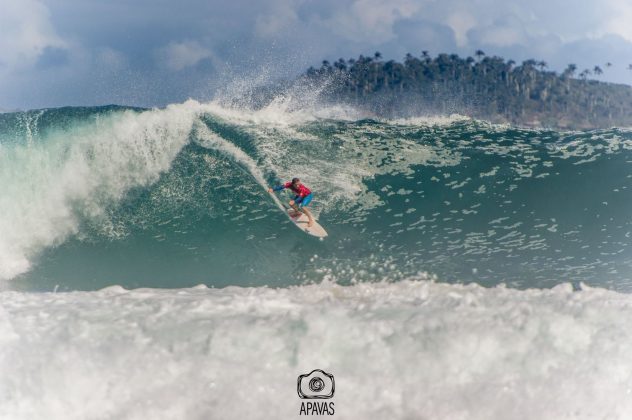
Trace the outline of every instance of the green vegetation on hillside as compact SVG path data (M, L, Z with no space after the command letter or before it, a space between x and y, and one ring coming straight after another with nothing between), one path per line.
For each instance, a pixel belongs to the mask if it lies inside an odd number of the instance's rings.
M419 58L408 53L403 63L391 60L383 61L380 52L373 56L347 60L341 59L331 64L325 60L319 69L311 67L303 76L312 81L333 81L326 93L328 99L348 103L384 116L404 116L416 114L434 114L457 113L496 122L508 122L520 125L580 129L632 125L632 88L627 85L608 83L587 79L590 74L600 75L603 71L598 65L592 70L584 70L576 77L577 67L571 63L562 74L547 70L545 61L527 60L518 66L513 60L506 61L499 57L488 57L480 50L475 53L477 58L441 54L433 58L424 51Z

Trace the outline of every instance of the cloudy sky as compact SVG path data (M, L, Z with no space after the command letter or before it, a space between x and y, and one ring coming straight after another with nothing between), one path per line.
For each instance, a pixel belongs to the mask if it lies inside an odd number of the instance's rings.
M632 84L632 71L626 69L632 62L632 0L435 0L31 0L0 0L0 109L31 108L71 105L91 105L113 103L146 106L160 106L188 98L209 99L218 87L290 77L324 59L348 58L380 51L386 59L400 59L408 52L418 56L424 49L435 55L442 52L472 55L476 49L520 61L530 58L547 61L551 69L561 71L569 63L576 63L580 70L600 65L606 71L599 79ZM614 64L606 70L605 62Z

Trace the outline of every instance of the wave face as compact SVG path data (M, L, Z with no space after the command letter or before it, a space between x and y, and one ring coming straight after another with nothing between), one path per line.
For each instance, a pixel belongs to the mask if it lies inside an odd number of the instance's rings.
M116 283L128 287L186 287L201 283L211 286L284 286L330 279L344 284L372 280L399 280L427 272L446 281L476 282L485 285L504 283L514 287L549 287L569 280L629 291L632 251L629 245L630 232L632 132L618 129L579 133L515 129L457 117L381 121L361 118L348 109L294 109L281 99L255 112L192 101L157 110L138 110L115 108L67 108L0 115L0 279L13 279L10 288L26 290L93 290ZM331 236L321 243L294 228L280 209L281 204L265 192L265 185L298 176L316 193L312 209Z

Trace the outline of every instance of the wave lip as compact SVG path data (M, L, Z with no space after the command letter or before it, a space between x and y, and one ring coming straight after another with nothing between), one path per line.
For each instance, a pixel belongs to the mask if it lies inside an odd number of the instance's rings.
M287 418L298 414L300 402L295 389L296 376L320 367L336 377L335 414L341 418L445 418L490 419L525 418L559 419L626 418L632 411L629 395L632 366L629 356L632 340L627 320L632 316L632 296L590 287L575 292L568 283L551 289L517 290L410 280L396 283L361 284L344 287L329 283L280 289L231 287L223 289L194 288L173 290L108 288L100 291L56 294L0 293L0 374L0 417L16 419L55 418Z
M129 111L115 113L92 124L78 124L67 130L51 130L45 135L34 139L28 131L26 144L3 144L0 150L0 211L3 215L0 222L0 280L10 279L29 270L31 259L45 248L60 244L69 236L78 232L81 218L101 218L108 208L119 202L130 189L149 185L170 167L171 162L186 143L199 104L191 101L184 104L140 113Z

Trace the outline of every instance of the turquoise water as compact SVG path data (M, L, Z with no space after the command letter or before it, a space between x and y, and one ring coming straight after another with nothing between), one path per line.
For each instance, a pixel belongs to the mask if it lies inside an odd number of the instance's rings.
M257 110L190 101L154 111L116 107L55 109L0 115L0 419L78 419L290 418L299 414L301 401L296 392L297 377L319 368L336 376L335 417L342 419L373 418L562 419L629 418L632 411L629 319L632 315L630 225L631 131L622 129L570 133L499 126L457 116L395 120L369 119L351 109L306 105L281 99ZM296 229L281 210L288 195L267 195L266 186L298 176L315 192L312 210L330 235L322 242Z
M563 282L583 282L623 291L630 290L632 251L629 245L631 196L628 186L632 171L632 132L620 129L572 133L499 126L459 117L374 120L333 109L291 111L277 105L255 111L189 102L159 110L136 110L116 108L67 108L0 115L0 210L4 216L0 224L0 273L13 290L95 290L115 283L128 287L249 286L286 286L329 279L343 284L387 279L398 280L425 273L446 282L475 282L486 286L502 283L515 287L550 287ZM264 187L296 176L315 191L313 210L330 235L324 242L307 236L294 228Z

